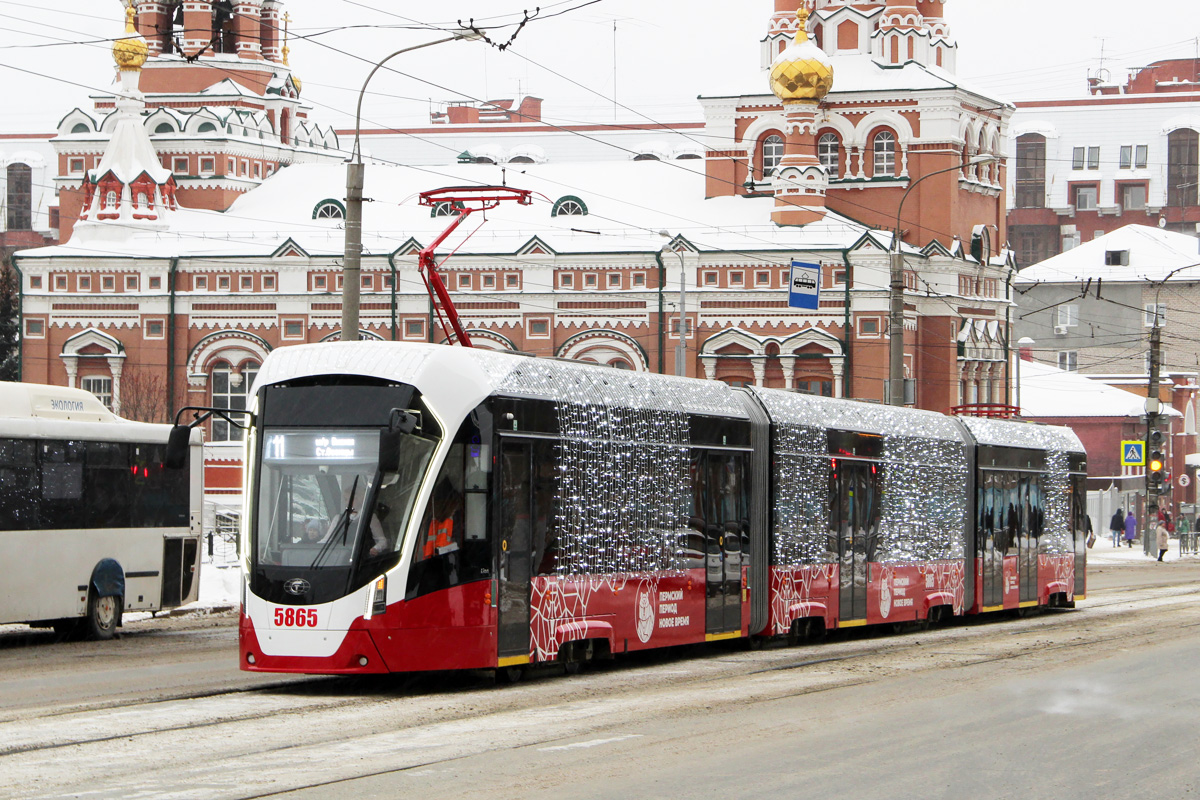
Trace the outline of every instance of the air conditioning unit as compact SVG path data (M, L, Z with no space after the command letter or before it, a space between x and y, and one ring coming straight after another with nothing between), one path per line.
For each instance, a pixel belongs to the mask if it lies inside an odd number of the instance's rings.
M1054 331L1055 335L1066 335L1068 330L1068 326L1064 325L1054 325Z

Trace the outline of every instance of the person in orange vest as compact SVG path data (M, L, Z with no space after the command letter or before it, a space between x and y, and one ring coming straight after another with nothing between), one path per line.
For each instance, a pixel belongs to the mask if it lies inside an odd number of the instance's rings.
M445 554L456 550L454 538L454 517L457 507L457 494L447 481L436 486L434 493L434 513L430 522L423 550L423 557L427 559L437 554Z

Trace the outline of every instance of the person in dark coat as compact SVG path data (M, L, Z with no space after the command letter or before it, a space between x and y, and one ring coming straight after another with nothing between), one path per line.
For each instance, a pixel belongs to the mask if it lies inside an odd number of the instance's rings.
M1122 508L1118 508L1110 520L1110 533L1114 547L1119 547L1121 539L1125 530L1125 515Z

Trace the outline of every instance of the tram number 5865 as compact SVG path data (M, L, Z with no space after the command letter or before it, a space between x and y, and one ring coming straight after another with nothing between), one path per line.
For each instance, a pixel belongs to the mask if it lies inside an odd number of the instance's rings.
M274 623L276 627L317 627L317 609L275 607L274 612Z

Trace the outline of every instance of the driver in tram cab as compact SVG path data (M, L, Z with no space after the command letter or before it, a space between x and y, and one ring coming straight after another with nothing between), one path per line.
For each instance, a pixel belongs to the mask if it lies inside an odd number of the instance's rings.
M373 540L373 544L369 552L369 556L376 556L386 552L389 548L387 539L377 513L372 513L370 521L370 532ZM359 510L350 506L353 500L361 505L364 489L355 489L352 482L342 488L342 498L343 508L349 509L349 525L351 529L357 521ZM329 529L320 540L322 542L335 533L335 529L339 527L339 519L335 518L330 524ZM370 488L368 484L366 491Z

